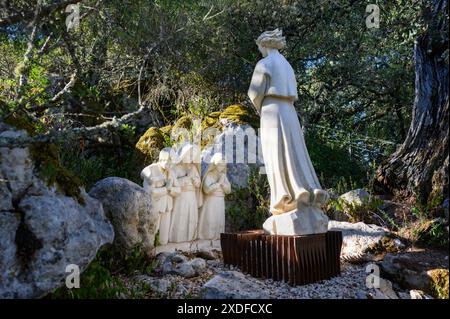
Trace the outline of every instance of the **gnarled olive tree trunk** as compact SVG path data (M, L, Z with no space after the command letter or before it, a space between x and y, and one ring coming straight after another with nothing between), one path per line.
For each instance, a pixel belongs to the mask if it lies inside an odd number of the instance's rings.
M449 78L448 45L448 15L447 0L434 0L431 8L425 8L423 13L425 18L429 21L426 31L418 37L414 49L416 79L415 80L415 98L411 124L406 139L396 152L378 169L375 179L375 185L376 189L401 197L413 198L422 203L437 195L447 196L448 186L448 173L449 155L448 151L449 127L449 93L448 82Z

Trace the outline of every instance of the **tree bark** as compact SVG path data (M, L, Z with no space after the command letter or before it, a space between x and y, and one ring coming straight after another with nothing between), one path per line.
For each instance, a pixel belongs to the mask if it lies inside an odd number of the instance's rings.
M398 197L411 199L423 204L436 196L448 196L448 166L449 158L448 147L449 121L448 52L448 15L447 0L433 0L432 7L424 8L423 13L428 22L427 30L417 38L414 48L415 68L416 77L415 82L415 97L411 124L405 140L396 152L385 162L381 165L376 174L374 186L376 191L391 194Z

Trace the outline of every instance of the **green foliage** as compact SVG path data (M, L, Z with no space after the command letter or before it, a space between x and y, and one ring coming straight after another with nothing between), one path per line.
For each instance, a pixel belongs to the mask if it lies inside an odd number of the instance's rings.
M354 182L353 181L352 176L347 177L349 178L343 177L342 177L339 179L338 180L335 187L335 193L338 194L343 194L349 191L359 188L357 184ZM321 180L325 180L325 179L322 172L321 176Z
M61 165L74 173L88 190L99 180L107 177L114 176L125 178L141 185L140 171L144 168L145 163L141 156L134 148L135 137L129 135L133 128L129 130L125 130L124 135L121 139L121 147L114 148L100 145L98 150L94 152L89 152L84 145L83 140L67 140L59 146L60 152Z
M322 186L326 188L335 188L341 191L344 189L348 190L360 187L367 183L367 167L364 162L359 161L350 154L347 149L338 142L335 142L325 138L315 131L310 131L305 137L308 150L311 160L317 172L320 172Z
M431 279L432 284L431 288L434 296L440 299L449 299L449 270L447 269L434 269L428 272L428 273Z
M407 232L407 236L414 244L430 246L435 247L448 247L449 243L449 235L446 229L447 225L444 220L440 219L428 220L420 219L406 226L410 229Z
M253 229L261 229L263 223L269 216L269 189L267 180L265 175L260 175L258 169L255 168L251 170L249 178L249 183L247 188L233 190L231 194L227 195L226 208L226 219L227 229L230 231L237 231Z
M122 294L126 294L128 291L125 286L125 283L117 276L112 274L111 271L106 268L98 258L96 258L81 275L80 282L80 288L75 288L69 289L65 287L60 288L51 294L50 299L106 299L119 298Z
M48 185L55 185L61 189L67 196L75 198L82 204L84 204L84 199L81 195L80 188L82 184L81 180L70 170L63 166L61 162L60 152L56 144L44 143L38 142L40 143L35 143L30 146L30 154L39 173L42 178L47 181Z
M411 209L412 220L405 223L399 230L399 234L411 241L413 244L437 247L448 247L449 243L449 235L447 230L448 224L443 217L439 217L443 214L442 209L442 203L443 199L440 195L430 199L429 203L423 204L417 203L412 206Z
M338 211L344 213L348 217L350 222L356 223L361 221L367 223L377 223L379 222L376 218L379 211L379 207L383 204L383 201L375 197L371 196L367 198L364 198L361 204L349 202L341 198L331 199L327 205L328 206L327 211L329 212L331 207L331 210Z
M149 274L153 271L154 265L154 261L149 257L143 253L142 245L136 245L131 251L125 254L119 252L117 253L119 257L121 267L121 271L128 275L138 273L144 273Z

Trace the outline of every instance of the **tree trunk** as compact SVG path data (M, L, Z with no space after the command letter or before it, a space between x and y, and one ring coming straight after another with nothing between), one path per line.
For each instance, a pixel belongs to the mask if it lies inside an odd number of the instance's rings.
M396 152L385 162L378 169L375 179L375 190L389 193L397 197L408 198L424 203L436 196L447 196L448 186L448 165L449 161L448 144L449 125L448 50L448 15L447 0L433 0L432 7L424 8L423 13L429 22L426 31L417 38L414 48L415 68L416 77L415 82L415 97L411 124L405 140Z

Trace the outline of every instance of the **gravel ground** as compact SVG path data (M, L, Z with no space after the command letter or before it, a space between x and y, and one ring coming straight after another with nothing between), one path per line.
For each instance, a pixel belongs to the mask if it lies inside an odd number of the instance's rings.
M283 282L274 281L270 279L266 280L255 278L249 275L244 277L254 284L254 291L262 289L273 299L362 299L371 298L377 294L376 289L366 288L366 264L355 265L353 264L343 263L341 266L341 276L308 285L293 287ZM232 266L224 266L221 259L214 260L207 261L207 267L201 276L190 278L186 278L175 275L166 275L162 277L145 276L138 276L134 278L133 284L138 284L144 282L156 283L160 288L150 290L146 297L151 298L202 298L203 285L215 275L223 272L233 270L238 271L240 270Z

